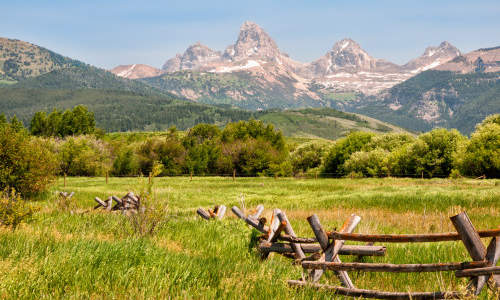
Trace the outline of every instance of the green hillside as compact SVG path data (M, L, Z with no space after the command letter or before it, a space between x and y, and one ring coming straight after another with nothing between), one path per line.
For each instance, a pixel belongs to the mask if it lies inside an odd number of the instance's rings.
M51 71L72 66L82 66L86 64L79 61L63 56L39 46L26 42L14 39L0 38L0 84L12 83L24 79L38 76Z
M350 109L412 130L426 131L435 127L456 128L467 135L472 132L476 124L480 122L488 115L500 112L500 73L477 73L461 74L445 71L435 71L429 70L422 73L406 81L395 86L382 96L374 97L365 97L353 105Z
M199 123L209 123L222 126L229 122L256 118L272 124L283 131L285 135L293 137L308 137L334 139L343 136L353 130L360 130L377 132L400 131L397 127L363 116L342 112L328 108L279 111L280 110L254 112L237 109L200 104L184 100L179 100L174 96L152 94L148 95L143 95L127 91L119 91L96 89L31 89L16 87L5 87L0 89L0 111L10 116L16 114L25 124L29 124L30 119L36 111L51 111L55 108L60 109L68 109L80 104L86 105L95 115L97 125L109 132L120 131L164 130L174 125L182 130L189 128Z
M187 129L201 122L221 124L242 119L248 119L253 114L249 112L198 104L183 100L179 100L171 96L163 95L142 95L131 92L93 89L68 90L42 89L0 88L0 111L10 116L16 114L26 125L36 111L50 111L54 109L66 109L81 104L85 105L94 112L98 126L108 131L153 130L163 130L174 125L181 129Z
M329 108L310 108L308 109L264 112L257 118L263 121L274 124L277 128L281 129L286 136L293 137L306 137L332 139L336 139L346 135L352 131L367 131L381 133L394 131L399 132L404 131L403 129L365 116L348 113L343 112Z
M88 65L78 65L56 70L50 72L33 78L29 78L19 82L11 86L12 88L33 89L61 89L66 90L89 89L98 89L124 91L128 91L143 95L156 94L160 94L160 91L139 81L131 80L119 77L108 71Z

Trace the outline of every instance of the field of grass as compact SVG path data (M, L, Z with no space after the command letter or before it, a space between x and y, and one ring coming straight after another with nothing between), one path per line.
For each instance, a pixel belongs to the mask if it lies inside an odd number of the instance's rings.
M500 226L500 180L398 179L305 179L237 178L234 183L231 178L212 177L198 178L154 178L157 200L166 202L170 218L155 236L141 238L131 235L130 226L121 214L92 210L95 195L103 199L111 195L123 196L127 191L137 191L146 179L136 178L110 178L107 185L104 178L68 178L66 189L61 178L51 191L75 191L76 207L69 211L59 209L53 197L47 196L34 203L40 209L34 220L13 232L7 229L0 229L0 298L22 298L35 299L58 298L121 298L254 299L331 299L331 294L309 290L296 290L287 287L286 280L301 278L301 267L282 257L272 254L267 261L261 261L255 250L248 245L253 231L229 211L222 221L204 221L195 214L196 208L224 204L229 208L240 203L242 196L247 209L262 203L265 207L264 216L269 217L273 208L279 208L286 212L297 234L301 236L313 236L305 218L316 212L326 230L337 229L350 214L358 214L363 219L355 231L363 233L422 233L455 231L448 218L462 210L466 210L477 229L495 228ZM463 290L467 283L466 279L457 280L452 272L415 274L361 273L350 272L350 276L357 287L393 291ZM364 258L365 262L418 263L471 261L465 249L459 241L428 244L388 244L386 257ZM321 282L337 285L337 279L330 271ZM482 292L481 299L491 299L492 295ZM354 259L342 256L343 262Z

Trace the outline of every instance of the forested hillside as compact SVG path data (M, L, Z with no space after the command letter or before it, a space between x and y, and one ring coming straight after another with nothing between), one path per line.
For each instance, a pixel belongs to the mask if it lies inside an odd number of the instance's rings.
M421 131L426 131L435 127L456 128L464 134L470 134L474 129L476 124L480 122L489 114L500 112L500 73L476 73L462 74L446 71L426 71L402 83L395 86L382 95L364 98L355 104L353 110L403 127Z

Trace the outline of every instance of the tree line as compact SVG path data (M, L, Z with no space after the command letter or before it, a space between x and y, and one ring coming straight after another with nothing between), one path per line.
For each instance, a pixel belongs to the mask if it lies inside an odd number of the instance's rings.
M0 114L0 188L13 187L23 193L37 192L44 189L56 175L83 176L131 176L148 175L155 166L160 168L160 176L191 175L232 175L234 171L239 176L310 176L359 178L364 177L437 177L484 176L488 178L500 178L500 114L489 116L479 125L469 139L456 130L436 129L416 136L406 133L375 134L366 132L352 132L343 138L330 142L315 140L300 144L287 141L281 132L269 124L254 120L229 123L223 128L210 124L199 124L186 131L178 131L174 126L165 132L147 134L135 133L99 134L91 113L81 106L64 112L36 113L32 120L30 130L25 129L15 116L9 121Z

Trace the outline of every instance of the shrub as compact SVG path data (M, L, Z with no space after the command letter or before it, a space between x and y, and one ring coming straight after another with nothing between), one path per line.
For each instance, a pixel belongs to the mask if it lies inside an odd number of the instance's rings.
M388 163L388 156L389 152L385 150L381 149L377 149L367 152L360 151L352 154L349 159L345 162L343 167L346 173L350 173L361 174L365 177L382 177L390 175Z
M132 148L123 148L118 150L118 152L113 162L112 171L112 175L119 176L129 176L138 174L139 166L136 157Z
M12 188L19 192L22 196L27 196L44 191L50 183L54 180L57 167L55 157L45 141L30 137L25 131L17 131L9 126L0 126L0 189Z
M321 165L324 150L321 146L314 144L310 144L303 146L299 147L291 153L290 158L293 173L305 172L310 169L315 168Z
M175 134L166 138L151 138L142 143L138 148L139 164L139 168L142 174L148 174L153 171L154 162L160 162L164 167L160 175L176 175L181 174L184 167L186 151L181 142Z
M448 177L453 167L454 157L460 143L466 140L457 130L435 129L420 135L412 144L408 144L398 149L391 154L391 162L392 174L403 176L417 176L422 175L426 177Z
M480 176L484 175L489 178L500 178L500 125L494 122L485 122L480 126L478 126L476 130L472 135L469 143L464 145L455 157L455 164L458 170L465 175Z
M31 218L35 211L32 206L22 199L20 195L13 188L10 192L6 189L2 192L0 192L0 225L4 226L9 227L14 231L21 223L26 222Z
M338 140L331 149L326 157L324 164L323 171L323 175L331 175L338 176L345 175L345 170L343 169L344 163L348 160L352 153L362 150L365 145L370 142L374 135L375 134L364 132L353 132L346 137Z
M377 149L381 149L386 150L390 152L399 148L407 144L409 144L415 141L415 138L409 134L405 133L389 133L387 134L377 135L372 138L363 148L364 151L369 151Z
M105 143L92 136L81 136L77 137L68 137L60 143L58 151L58 158L60 162L60 169L61 173L71 176L103 176L110 167L110 152Z

